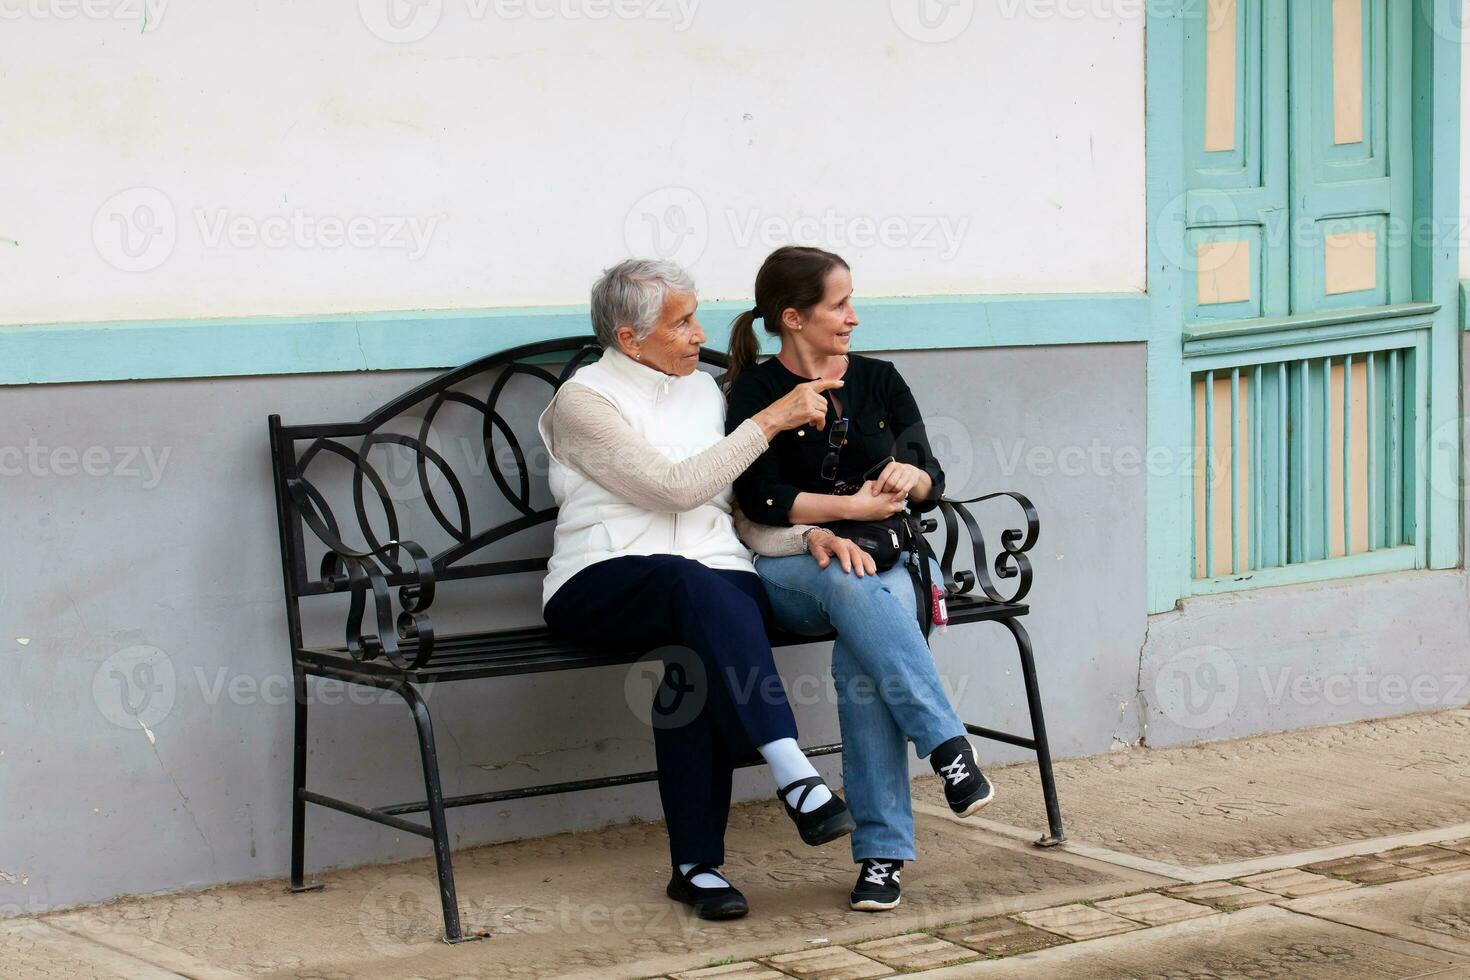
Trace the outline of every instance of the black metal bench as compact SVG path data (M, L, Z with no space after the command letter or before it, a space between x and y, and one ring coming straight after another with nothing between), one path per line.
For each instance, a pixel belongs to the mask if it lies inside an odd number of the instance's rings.
M305 805L313 803L432 840L448 942L467 939L461 927L445 815L450 808L653 781L657 772L632 773L444 798L442 793L431 716L420 688L448 682L635 663L646 651L590 649L557 640L544 626L452 632L434 628L428 615L437 588L447 582L544 573L556 511L545 485L545 466L533 464L525 447L545 454L532 423L527 444L516 438L518 415L534 420L559 385L586 361L601 355L591 336L521 346L471 362L423 383L356 422L285 426L272 414L269 426L296 705L292 791L291 890L312 890L304 879ZM308 674L388 690L405 699L416 726L425 786L424 800L372 808L307 789ZM951 625L994 620L1010 631L1018 648L1033 733L1031 738L966 724L971 734L1034 750L1038 759L1049 827L1041 847L1064 841L1030 640L1021 623L1032 574L1026 552L1036 543L1040 523L1030 502L1016 493L996 493L978 500L1006 497L1020 505L1027 526L1001 533L1002 550L990 562L979 525L963 503L943 501L938 509L945 523L941 565L948 590ZM334 595L347 603L344 643L307 643L303 638L302 600ZM443 449L449 414L469 414L468 444L478 444L490 479L465 479ZM974 571L953 570L962 525L970 541ZM772 644L784 646L828 640L775 633ZM1014 594L1003 597L990 576L991 567L999 579L1014 579ZM702 363L724 369L725 355L705 350ZM408 477L399 484L382 468L395 460ZM837 743L807 748L811 756L841 752ZM406 817L427 811L428 826ZM356 526L344 533L342 513Z

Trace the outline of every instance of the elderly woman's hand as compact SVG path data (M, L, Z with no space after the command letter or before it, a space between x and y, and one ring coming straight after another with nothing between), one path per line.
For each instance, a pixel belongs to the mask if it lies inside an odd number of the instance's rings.
M826 569L834 557L846 573L855 572L860 577L877 572L874 559L854 542L839 536L824 528L816 528L805 535L809 553L815 558L822 569Z
M779 432L810 425L822 430L825 425L827 402L821 392L844 385L841 380L819 379L798 385L774 403L752 416L761 426L765 433L768 443Z

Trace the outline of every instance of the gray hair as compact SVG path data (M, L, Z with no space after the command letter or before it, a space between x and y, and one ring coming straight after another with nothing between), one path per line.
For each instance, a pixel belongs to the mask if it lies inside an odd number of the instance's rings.
M591 317L598 342L605 349L618 347L617 332L621 326L632 327L636 341L641 341L651 332L669 293L693 293L696 287L692 276L678 264L666 260L628 259L606 270L593 286L591 293Z

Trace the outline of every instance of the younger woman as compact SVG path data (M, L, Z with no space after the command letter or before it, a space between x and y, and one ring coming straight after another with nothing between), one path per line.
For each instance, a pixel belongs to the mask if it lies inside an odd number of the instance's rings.
M965 817L992 801L995 792L976 763L965 728L948 701L917 618L905 553L891 569L878 574L872 557L836 545L834 533L821 525L839 521L882 521L912 506L915 513L932 509L943 491L943 472L931 452L921 416L909 388L891 362L849 353L857 316L852 306L852 276L845 260L821 249L787 246L769 255L755 278L756 308L739 315L732 328L726 430L732 431L765 406L795 388L818 379L842 380L841 388L830 389L824 426L803 425L776 435L767 450L734 481L735 495L746 518L764 525L808 525L805 553L757 557L755 563L777 624L796 634L838 633L831 660L844 745L843 765L847 799L857 825L852 838L854 860L861 864L850 907L874 911L894 908L900 901L900 868L915 857L907 742L939 773L950 808ZM756 318L782 342L779 354L757 365Z

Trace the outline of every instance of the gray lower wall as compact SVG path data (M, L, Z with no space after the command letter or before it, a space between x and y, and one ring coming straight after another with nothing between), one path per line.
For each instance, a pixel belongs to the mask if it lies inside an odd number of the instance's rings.
M1139 675L1147 744L1157 746L1233 738L1265 732L1427 711L1470 703L1470 610L1466 601L1466 577L1461 570L1419 571L1341 579L1307 585L1267 588L1185 600L1176 611L1151 617Z
M356 418L431 374L410 372L0 388L0 445L30 451L27 461L5 456L3 527L11 558L0 567L0 644L6 676L0 688L0 912L14 914L132 894L283 875L287 871L291 742L288 659L265 422L270 411L298 423ZM1092 754L1139 735L1131 700L1144 625L1143 476L1117 474L1111 456L1144 441L1144 357L1141 345L904 353L895 358L919 398L957 494L1012 487L1030 493L1043 518L1030 623L1060 755ZM457 793L653 768L651 741L623 671L597 671L446 686L431 693L448 792ZM373 805L421 796L411 720L402 704L375 694L355 705L339 687L313 692L310 782L318 789ZM646 785L454 811L450 820L459 846L661 815L654 785ZM1027 730L1012 642L1000 629L986 625L954 629L934 641L936 655L968 721ZM315 808L309 812L308 860L313 868L426 854L424 841ZM779 656L808 743L837 739L825 647L784 649ZM440 609L507 624L539 622L537 581L440 598ZM771 793L763 772L737 776L746 798ZM1094 466L1060 450L1092 445L1105 464ZM829 757L819 767L835 777L839 764ZM1021 758L1002 746L992 758Z
M0 528L11 551L0 578L0 915L38 911L118 896L278 876L287 872L291 743L289 669L265 425L270 411L298 423L356 418L431 374L387 373L0 388ZM1431 656L1433 670L1464 654L1466 586L1458 572L1340 585L1293 617L1294 599L1209 600L1237 612L1204 614L1204 602L1150 621L1144 614L1145 358L1142 344L902 353L894 356L924 409L956 496L1013 488L1029 494L1043 517L1030 619L1055 754L1073 757L1149 741L1178 741L1359 716L1353 710L1266 711L1246 683L1229 720L1214 730L1170 725L1152 679L1174 654L1217 635L1251 635L1251 657L1268 657L1277 642L1332 650L1315 615L1342 615L1368 595L1374 635L1354 649L1355 661L1372 662L1375 646ZM637 671L605 670L462 684L431 691L447 793L463 793L654 767ZM401 702L317 685L313 690L310 784L322 791L375 805L421 796L412 724ZM645 785L454 811L449 818L458 846L660 816L656 787ZM1027 724L1013 644L1000 628L977 624L934 638L935 656L966 720L1024 733ZM427 854L425 841L319 809L309 811L308 862L313 869ZM824 646L782 650L778 657L808 744L838 738ZM447 592L435 605L440 630L462 621L526 624L540 621L537 581ZM741 799L771 794L764 772L737 775ZM1022 751L985 745L992 762L1024 759ZM314 629L339 629L321 608L307 618ZM997 520L1014 516L1002 505L986 505ZM836 778L839 764L828 757L818 767Z

